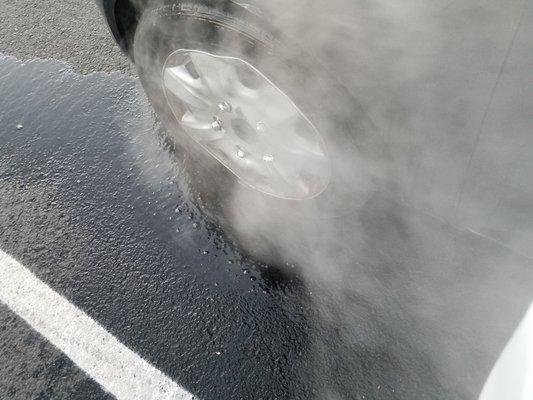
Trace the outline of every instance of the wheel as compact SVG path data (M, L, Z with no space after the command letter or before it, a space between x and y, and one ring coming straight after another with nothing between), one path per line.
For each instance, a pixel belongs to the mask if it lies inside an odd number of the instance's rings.
M189 1L178 1L144 10L135 35L134 60L147 95L180 151L185 154L196 193L201 200L207 216L248 250L263 259L276 258L288 238L299 238L297 246L305 246L305 231L322 218L329 219L359 206L370 197L374 184L374 164L380 153L372 124L357 103L319 62L296 46L254 13L230 1Z

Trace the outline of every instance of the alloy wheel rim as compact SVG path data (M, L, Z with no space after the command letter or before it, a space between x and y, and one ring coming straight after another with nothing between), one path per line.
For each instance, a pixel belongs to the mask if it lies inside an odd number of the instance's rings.
M257 69L242 59L218 55L196 50L181 49L172 53L165 62L161 77L167 103L184 132L239 178L240 182L269 195L285 199L302 200L316 197L326 189L330 179L330 163L322 137L312 123L287 95Z

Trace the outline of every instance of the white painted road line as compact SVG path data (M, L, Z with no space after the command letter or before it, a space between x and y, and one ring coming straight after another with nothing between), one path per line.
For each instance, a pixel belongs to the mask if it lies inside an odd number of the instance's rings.
M118 399L158 399L191 400L195 398L164 374L125 346L95 321L49 287L13 258L0 249L0 300L67 356L80 368L110 393Z

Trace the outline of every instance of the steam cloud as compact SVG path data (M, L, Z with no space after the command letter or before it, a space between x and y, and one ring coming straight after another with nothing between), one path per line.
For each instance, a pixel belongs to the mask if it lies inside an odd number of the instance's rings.
M275 250L277 257L297 265L311 292L325 330L314 338L317 374L332 384L319 390L318 398L333 399L361 398L347 391L345 381L359 380L358 386L373 398L436 398L433 390L438 387L444 398L476 399L488 369L509 335L509 321L517 322L527 307L527 291L531 286L531 260L508 251L505 247L532 256L512 235L503 240L496 234L489 246L478 237L463 232L472 228L472 209L486 209L485 201L471 196L472 169L479 151L479 134L487 125L484 115L490 107L496 79L508 50L509 42L520 28L521 2L503 6L494 1L445 2L376 0L271 0L260 3L263 11L282 36L318 60L338 83L351 93L362 108L355 110L343 97L314 99L325 108L338 110L340 115L373 120L373 130L362 135L371 144L352 157L332 159L341 172L342 194L329 204L312 203L303 207L287 201L273 212L270 201L238 184L232 187L229 204L224 210L229 225L243 246L262 247L260 254ZM488 170L498 169L513 156L512 151L482 165ZM333 349L344 348L344 356L334 360L328 358ZM499 291L519 294L520 301L493 293ZM136 56L152 49L135 47ZM533 239L531 222L525 235ZM499 319L504 311L509 318ZM327 132L342 135L351 132ZM491 236L489 226L484 236Z

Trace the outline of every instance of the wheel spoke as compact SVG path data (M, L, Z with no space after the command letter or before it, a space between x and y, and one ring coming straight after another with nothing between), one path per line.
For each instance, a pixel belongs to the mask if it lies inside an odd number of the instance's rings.
M189 111L187 111L183 116L181 120L181 126L185 128L188 133L196 140L203 143L217 141L222 139L225 137L225 133L222 131L216 131L212 129L212 121L207 118L198 118L198 115L194 114Z
M186 127L199 130L212 130L212 118L210 118L208 114L202 115L197 112L193 113L191 111L187 111L183 116L181 120L181 124Z
M174 67L166 68L164 74L164 84L167 90L179 99L190 106L200 109L207 109L213 101L213 97L208 87L199 79L192 76L184 65Z
M325 155L321 155L314 153L302 151L298 149L284 149L278 153L277 157L280 161L280 164L288 166L288 168L295 168L299 171L304 171L317 177L326 177L329 172L329 163Z
M310 124L303 127L299 127L298 124L302 123L301 116L296 115L279 124L268 131L266 135L261 135L261 140L266 144L268 143L272 148L298 156L301 155L306 155L309 157L318 159L325 158L325 154L322 148L321 143L317 143L316 140L312 140L313 136L311 138L305 137L298 133L298 129L313 129Z
M202 80L211 91L215 95L221 98L228 98L242 86L240 82L234 66L227 63L217 63L202 54L192 54L191 59Z
M275 163L271 163L268 167L272 178L274 179L282 185L292 190L292 196L299 195L304 197L309 195L309 187L307 183L302 179L301 180L300 171L295 168L291 169L287 169L285 166L279 165ZM289 192L285 194L290 195Z

